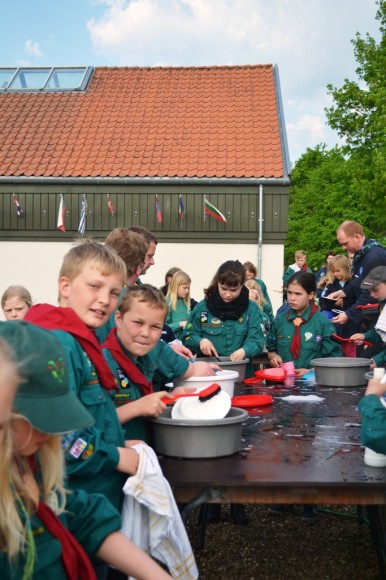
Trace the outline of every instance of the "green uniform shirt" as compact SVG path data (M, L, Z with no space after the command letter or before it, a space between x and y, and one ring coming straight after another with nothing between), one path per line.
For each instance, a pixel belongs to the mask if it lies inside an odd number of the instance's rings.
M359 402L358 407L361 414L361 425L360 440L362 444L369 447L379 453L386 454L386 409L381 401L379 396L372 394L363 397Z
M98 377L93 364L76 339L69 333L59 330L53 331L64 347L69 378L71 388L95 420L95 424L89 428L72 432L71 441L65 454L68 479L69 486L73 489L83 489L89 492L99 492L104 494L115 507L119 508L122 500L122 488L128 476L116 470L119 459L118 447L125 447L124 433L119 421L112 398L99 383Z
M168 297L165 299L169 306L169 311L165 323L173 330L175 334L177 339L182 340L183 329L180 325L180 321L187 321L189 316L190 311L185 303L183 299L178 299L177 304L176 310L173 310L170 305L170 298Z
M81 490L68 494L66 504L66 511L59 515L59 519L78 541L89 556L94 556L108 535L121 529L121 519L119 513L102 494L88 494ZM62 547L59 541L51 535L37 516L33 515L31 519L31 527L34 539L36 552L32 580L67 580L61 556L62 552ZM0 552L0 576L2 580L22 580L25 561L25 556L21 554L15 567L11 567L8 557L4 552Z
M202 354L200 350L200 341L204 338L209 339L212 343L220 356L229 356L235 351L241 348L245 349L245 356L250 359L255 356L259 355L264 349L264 335L262 327L263 323L262 313L257 305L251 301L249 301L248 309L242 314L238 320L221 320L212 314L208 309L206 299L199 302L191 313L187 324L183 333L183 343L196 354ZM253 369L251 363L246 371L248 376L253 376Z
M331 334L335 333L335 328L328 318L318 311L306 322L300 326L300 355L298 359L293 359L290 349L292 339L295 333L295 326L292 321L299 315L291 308L282 312L275 318L267 335L267 348L268 352L277 352L284 362L294 361L295 368L311 368L311 362L312 358L334 357L342 356L341 347L331 339ZM304 319L309 316L311 309L311 304L303 314Z

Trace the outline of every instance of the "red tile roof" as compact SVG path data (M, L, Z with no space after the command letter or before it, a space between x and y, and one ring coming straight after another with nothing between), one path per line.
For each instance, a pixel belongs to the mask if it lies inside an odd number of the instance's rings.
M281 178L286 175L286 163L282 153L286 146L283 140L284 121L280 116L281 109L277 100L278 89L273 65L167 68L96 67L85 92L55 93L44 92L34 93L0 93L0 176L65 177L192 177Z

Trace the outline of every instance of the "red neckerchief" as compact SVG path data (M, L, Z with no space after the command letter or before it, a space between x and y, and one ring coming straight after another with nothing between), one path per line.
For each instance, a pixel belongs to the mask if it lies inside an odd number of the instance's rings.
M80 319L73 309L54 306L47 304L39 304L31 307L25 316L25 320L32 323L49 330L62 330L68 332L77 340L92 362L97 373L100 384L108 391L117 388L116 381L103 356L101 347L95 335Z
M312 317L318 310L318 308L314 302L307 320L300 316L296 316L292 321L295 327L295 333L292 340L290 347L290 351L293 359L297 360L300 355L300 326L312 318ZM289 309L287 312L287 320L291 320L289 319L290 311Z
M64 525L51 508L39 500L36 515L44 525L50 534L60 542L62 550L61 558L68 580L96 580L96 575L92 565L85 551L76 539ZM36 474L36 456L34 455L27 458L30 467L33 474Z
M129 357L125 355L117 338L117 328L113 328L110 332L102 346L110 351L118 364L129 380L138 385L141 389L143 396L153 393L152 383L148 381L144 375Z

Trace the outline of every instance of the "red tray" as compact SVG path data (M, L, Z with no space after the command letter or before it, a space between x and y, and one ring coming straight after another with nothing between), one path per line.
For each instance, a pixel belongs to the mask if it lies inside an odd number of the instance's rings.
M236 396L231 399L231 403L233 407L246 408L264 406L273 404L273 397L270 395L244 395L240 396Z

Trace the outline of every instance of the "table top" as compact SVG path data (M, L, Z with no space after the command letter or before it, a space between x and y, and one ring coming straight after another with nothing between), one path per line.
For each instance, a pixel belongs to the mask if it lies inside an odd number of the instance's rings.
M310 498L321 501L323 496L326 503L351 503L386 503L386 468L375 468L366 466L363 459L364 449L359 440L360 428L360 416L357 405L364 393L365 387L350 388L322 387L307 382L290 379L291 383L285 384L260 383L252 386L243 384L236 387L235 394L271 394L275 400L272 406L248 409L249 418L243 425L241 451L228 457L201 460L161 457L159 462L179 501L189 500L200 490L218 485L229 492L229 497L243 501L269 502L279 498L288 501L288 497L304 492ZM324 399L319 402L288 402L283 398L289 395L306 395L313 394ZM305 498L298 503L307 503Z

